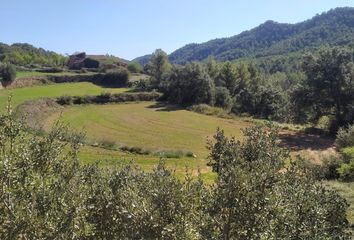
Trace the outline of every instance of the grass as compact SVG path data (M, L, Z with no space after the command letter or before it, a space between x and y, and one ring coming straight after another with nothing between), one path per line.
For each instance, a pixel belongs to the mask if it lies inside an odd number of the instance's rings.
M93 164L97 163L99 166L112 168L121 166L122 164L133 163L139 165L142 169L146 171L150 171L159 164L160 158L155 156L149 155L139 155L133 154L126 152L103 149L98 147L86 146L82 147L79 155L80 161L84 164ZM198 158L198 159L185 157L176 159L170 158L164 160L167 167L175 170L176 177L183 178L185 174L187 169L195 176L200 172L204 180L210 182L215 179L215 174L212 173L210 169L206 164L207 163L205 159Z
M7 103L7 99L10 94L14 95L13 96L12 100L13 108L20 104L28 100L33 100L38 98L49 97L58 97L64 95L73 95L77 96L92 95L97 95L103 92L120 93L128 90L125 88L104 88L95 84L86 82L81 82L79 83L68 83L58 84L44 85L25 88L20 88L8 90L4 89L0 90L0 111L4 110Z
M67 75L78 75L78 73L70 72L66 72L52 73L48 73L32 71L19 71L17 72L16 73L16 78L26 78L31 77L48 76L62 76ZM80 73L80 75L87 74L93 74L91 73Z
M241 120L231 119L221 119L216 117L199 114L185 110L169 109L172 106L158 106L153 102L121 104L73 106L67 108L61 113L55 114L49 117L44 125L47 129L62 115L62 121L66 122L76 129L86 131L89 140L96 139L98 142L104 136L105 140L112 141L119 145L140 147L154 151L169 149L170 150L181 150L185 152L189 151L194 153L199 157L205 158L208 153L206 146L207 137L212 137L218 127L224 129L227 135L231 135L241 139L241 133L240 129L250 125Z
M129 81L133 82L135 81L142 80L140 79L145 80L149 78L149 76L145 74L136 73L132 73L134 74L130 74L130 76Z

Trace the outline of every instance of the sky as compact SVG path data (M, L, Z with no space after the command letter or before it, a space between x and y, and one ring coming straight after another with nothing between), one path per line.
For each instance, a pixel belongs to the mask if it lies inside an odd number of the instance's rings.
M30 43L35 46L65 54L71 54L78 51L84 51L90 54L111 54L129 60L139 56L151 53L156 49L160 48L169 53L189 43L201 43L212 39L232 36L255 27L268 20L272 20L284 23L296 23L310 18L331 8L347 6L354 7L354 0L0 0L1 20L0 42L10 44L20 42Z

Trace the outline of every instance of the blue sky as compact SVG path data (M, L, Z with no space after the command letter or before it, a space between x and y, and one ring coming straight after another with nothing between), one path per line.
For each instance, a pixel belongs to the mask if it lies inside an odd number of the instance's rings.
M9 44L17 42L27 42L36 46L66 54L70 54L76 51L85 51L91 54L112 54L129 60L136 57L153 52L156 48L161 48L169 53L178 48L193 42L199 43L216 38L232 36L241 32L257 26L267 20L273 20L279 22L293 23L305 20L315 15L336 7L347 6L354 6L354 0L242 0L161 0L0 0L1 14L1 26L0 41Z

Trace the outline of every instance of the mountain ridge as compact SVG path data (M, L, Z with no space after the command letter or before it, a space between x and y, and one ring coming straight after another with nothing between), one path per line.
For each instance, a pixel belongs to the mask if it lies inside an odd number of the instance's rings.
M322 46L354 46L354 8L350 7L332 9L324 13L318 14L310 19L300 22L292 24L286 23L279 23L272 20L269 20L252 29L244 31L239 34L225 38L219 38L201 43L190 43L176 50L169 55L170 61L175 64L184 64L194 61L205 61L210 55L221 61L231 61L244 58L255 58L268 57L274 55L285 55L307 50L314 50ZM146 55L132 60L137 61L144 65L150 56Z

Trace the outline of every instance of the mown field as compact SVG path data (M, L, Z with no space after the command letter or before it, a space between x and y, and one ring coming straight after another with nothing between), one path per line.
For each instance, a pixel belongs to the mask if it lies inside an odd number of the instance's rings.
M98 142L107 141L114 142L118 145L122 146L139 147L154 151L165 150L178 150L186 152L188 151L192 152L198 156L205 158L208 153L206 146L207 139L212 137L218 127L222 128L228 134L240 139L242 135L240 130L250 125L242 120L228 119L223 119L211 116L207 116L182 109L176 109L172 106L159 104L155 102L142 102L140 103L114 104L96 106L98 105L73 106L67 108L61 113L57 113L49 117L44 125L48 129L61 116L62 121L70 124L73 128L85 131L89 140Z
M45 85L37 86L25 88L19 88L8 90L4 89L0 90L0 107L1 111L4 109L7 103L7 99L9 95L12 95L12 103L14 107L26 101L46 97L58 97L64 95L73 95L77 96L92 95L97 95L103 92L119 93L128 90L125 88L106 88L87 82L82 82L78 83L68 83Z

